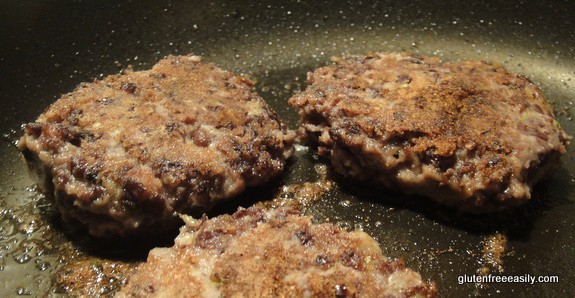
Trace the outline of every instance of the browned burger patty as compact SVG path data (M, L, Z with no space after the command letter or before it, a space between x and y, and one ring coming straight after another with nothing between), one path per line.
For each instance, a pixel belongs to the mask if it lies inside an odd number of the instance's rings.
M312 224L311 218L300 215L298 211L282 208L269 210L253 207L239 210L234 215L224 215L209 220L205 217L200 220L189 219L171 248L156 248L150 252L147 262L141 265L122 290L118 293L117 297L306 297L437 297L437 291L433 283L423 282L419 274L403 266L403 261L391 261L384 257L376 241L364 232L358 231L348 232L331 224Z
M298 109L301 116L300 136L319 145L319 154L329 157L338 173L356 178L374 180L388 187L429 197L441 203L473 212L495 211L517 206L528 200L531 195L531 187L557 165L560 155L564 153L570 138L556 122L550 106L539 89L527 79L510 73L500 65L479 61L466 61L454 63L442 63L436 58L396 53L377 53L364 57L353 57L335 60L335 65L320 68L308 74L308 88L289 100L290 105Z
M64 95L47 109L36 121L25 126L25 133L18 145L38 181L41 190L54 199L64 219L78 221L87 226L90 233L97 236L162 230L176 222L176 213L209 208L218 202L236 196L248 186L260 185L280 173L293 150L292 145L295 134L286 127L261 97L251 91L252 82L209 64L201 63L199 56L171 56L160 61L150 70L134 72L130 71L78 86L73 92Z

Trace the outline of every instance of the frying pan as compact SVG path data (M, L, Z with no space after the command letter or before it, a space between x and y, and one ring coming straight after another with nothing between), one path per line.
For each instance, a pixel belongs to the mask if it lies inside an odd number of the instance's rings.
M73 288L60 285L57 277L75 260L82 259L86 270L97 271L98 263L113 264L117 275L100 274L88 294L111 295L123 277L120 269L144 259L150 245L106 243L76 235L61 223L50 204L35 191L15 146L22 123L33 121L49 104L81 82L113 74L131 64L136 70L149 68L165 55L195 53L223 68L248 76L257 81L256 89L293 129L297 127L297 114L285 103L292 94L304 88L306 72L329 63L329 57L376 51L402 51L437 56L444 60L479 59L501 63L514 72L527 76L540 87L553 106L558 120L568 133L573 134L572 109L575 93L575 6L573 1L348 1L271 1L255 3L251 1L96 1L6 0L0 12L0 87L1 101L0 220L0 296L29 295L37 296L74 294ZM385 256L405 259L408 266L420 272L424 278L434 280L443 296L574 296L575 256L575 173L572 146L553 175L535 187L533 199L525 206L507 214L470 216L372 185L351 184L331 173L325 161L314 156L313 150L299 150L283 177L266 187L250 190L237 201L214 212L229 212L239 205L247 206L258 200L267 200L284 187L322 179L316 170L320 165L327 168L327 179L336 185L305 209L320 221L330 221L345 227L363 229L379 241ZM458 284L458 276L475 274L482 270L498 275L553 275L559 277L559 283L472 283Z

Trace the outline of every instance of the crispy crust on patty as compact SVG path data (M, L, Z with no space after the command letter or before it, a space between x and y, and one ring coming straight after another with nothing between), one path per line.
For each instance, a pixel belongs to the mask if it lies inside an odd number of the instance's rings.
M205 217L200 220L189 218L172 248L158 248L151 251L147 262L141 265L122 290L118 293L117 297L175 296L180 297L408 297L412 296L427 297L437 296L437 291L433 283L423 282L419 274L403 266L403 261L391 261L384 257L376 241L364 232L358 231L348 232L331 224L313 224L310 217L303 216L297 211L285 208L269 209L251 207L247 209L239 209L234 215L225 215L210 219Z
M532 185L550 172L558 163L560 155L565 153L570 138L555 121L551 106L545 100L539 88L525 78L510 73L500 65L481 61L469 61L442 63L436 58L418 56L402 53L376 53L363 57L356 56L335 60L335 65L320 68L308 74L308 89L290 98L289 104L298 109L301 116L300 138L318 145L319 153L330 158L336 170L342 174L364 180L374 180L390 188L395 188L407 193L427 196L441 203L472 212L496 211L518 206L530 198Z
M54 199L64 219L78 221L88 226L90 233L96 236L160 231L176 222L176 212L188 212L195 209L204 210L223 200L231 199L249 186L259 185L280 174L293 150L294 133L287 128L261 97L251 90L252 82L209 64L202 63L198 56L171 56L160 61L150 70L134 72L130 70L89 83L84 83L52 104L35 122L26 125L19 145L42 191Z

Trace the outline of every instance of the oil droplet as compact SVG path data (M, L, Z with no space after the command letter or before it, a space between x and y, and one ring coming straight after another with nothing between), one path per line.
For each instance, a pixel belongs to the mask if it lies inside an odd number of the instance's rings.
M32 295L31 291L28 290L22 287L20 287L16 289L16 294L20 296L30 296Z
M337 226L345 230L350 231L352 228L352 224L346 221L339 221L338 223L337 221Z
M44 271L50 268L51 266L49 262L45 261L41 261L37 260L36 264L36 268L40 271Z
M350 207L351 205L351 201L349 200L343 200L342 202L341 200L339 204L344 207Z
M355 225L354 223L354 228L355 230L364 231L364 224L362 223L356 223Z
M29 255L26 253L23 254L18 256L13 257L15 258L14 259L17 263L22 264L29 262L31 259L30 255Z

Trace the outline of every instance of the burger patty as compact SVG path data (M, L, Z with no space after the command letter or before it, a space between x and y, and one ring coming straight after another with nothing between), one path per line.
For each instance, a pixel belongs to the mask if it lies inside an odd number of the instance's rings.
M403 266L403 261L391 261L383 256L377 242L363 231L348 232L331 224L313 224L310 217L302 216L299 212L289 208L265 209L256 206L248 209L239 209L234 215L225 215L210 219L193 220L190 216L172 248L156 248L150 252L147 262L141 265L116 297L306 297L437 297L437 291L433 283L423 282L419 274Z
M134 72L130 70L89 83L83 83L51 105L35 122L26 125L19 146L42 192L52 198L66 221L77 221L87 226L91 234L98 236L162 231L176 223L176 213L207 209L219 202L236 196L247 187L262 184L281 173L293 150L294 133L287 128L261 97L250 90L253 82L203 62L196 56L171 56L160 61L150 70Z
M479 61L469 61L442 63L436 58L399 53L375 53L367 56L336 59L334 65L320 68L308 74L308 89L290 98L289 104L298 109L301 117L300 138L318 146L319 154L330 158L335 170L341 174L363 180L371 180L390 188L398 189L406 193L427 196L438 202L470 212L491 212L515 207L530 199L532 186L557 166L560 155L565 153L570 137L561 129L540 89L525 78L510 73L500 65Z

